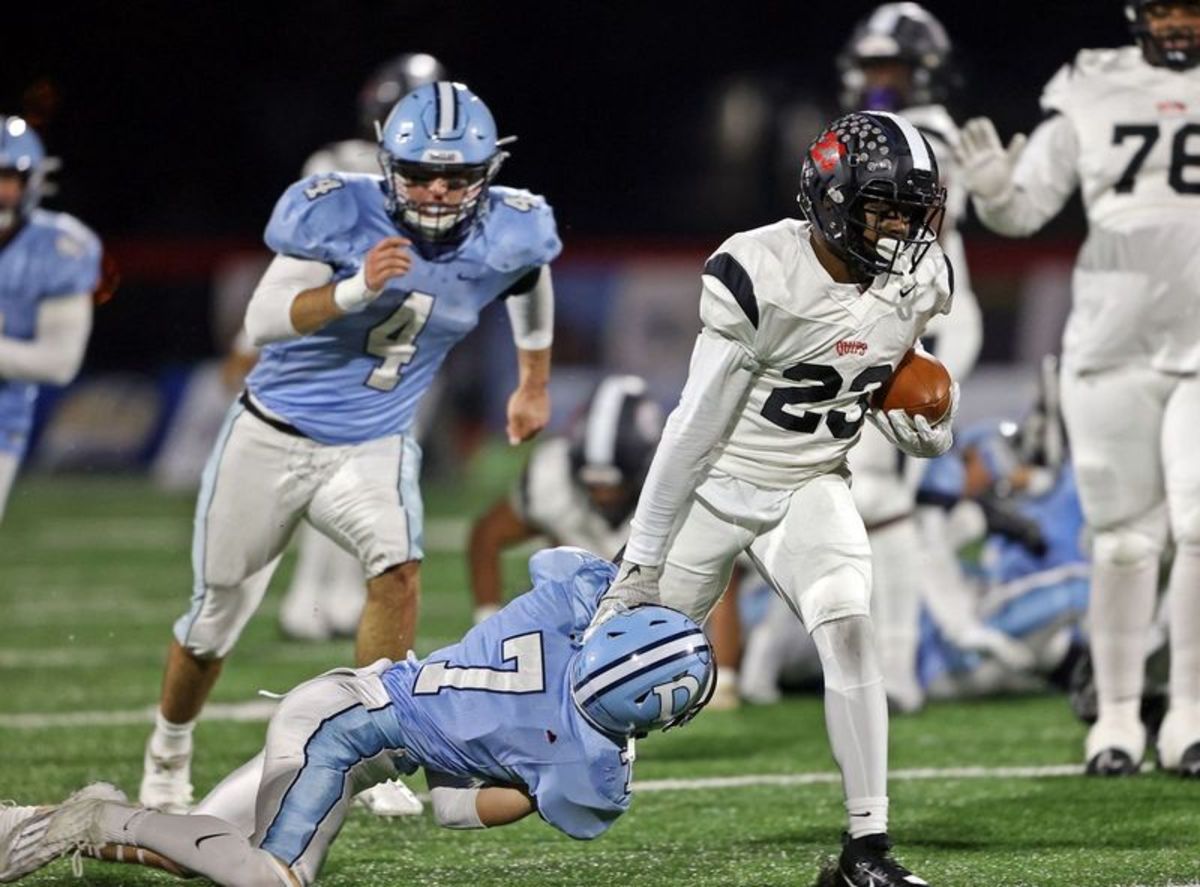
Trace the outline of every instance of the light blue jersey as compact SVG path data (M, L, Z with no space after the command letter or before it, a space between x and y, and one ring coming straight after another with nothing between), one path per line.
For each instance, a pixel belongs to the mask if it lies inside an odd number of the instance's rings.
M601 835L630 805L631 760L625 745L597 731L581 716L570 695L569 666L599 600L616 573L613 565L579 549L557 548L536 554L530 564L533 589L469 632L460 643L441 649L423 660L399 663L383 674L383 682L393 703L408 755L427 768L458 776L480 778L490 783L522 785L535 798L541 818L572 837L586 839Z
M390 281L383 293L362 312L342 316L310 335L266 345L246 385L259 402L313 439L326 444L358 443L409 431L420 401L450 349L477 325L480 311L537 268L552 261L561 250L552 211L543 198L524 191L496 186L489 188L487 209L459 248L440 259L425 258L414 245L411 271ZM332 265L335 281L355 275L365 254L383 238L403 234L386 212L380 176L334 173L307 178L291 186L280 199L264 233L267 245L277 253Z
M0 248L0 332L6 338L29 341L36 337L39 307L44 300L94 291L99 284L101 247L97 236L74 217L64 213L34 210L17 233ZM23 453L32 424L37 383L5 380L0 376L0 451Z

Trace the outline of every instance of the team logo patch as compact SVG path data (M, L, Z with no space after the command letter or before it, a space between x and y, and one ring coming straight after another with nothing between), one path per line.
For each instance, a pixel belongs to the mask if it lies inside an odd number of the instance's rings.
M810 157L822 172L830 172L836 167L840 159L846 152L846 147L838 138L837 134L833 131L828 131L810 148Z
M837 342L835 348L836 352L840 357L848 354L863 356L868 350L868 343L858 340L842 340Z

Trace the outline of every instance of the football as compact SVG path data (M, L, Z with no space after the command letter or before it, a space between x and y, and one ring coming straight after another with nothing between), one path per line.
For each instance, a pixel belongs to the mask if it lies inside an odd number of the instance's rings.
M952 381L949 373L943 364L930 354L909 349L888 381L873 396L872 405L885 412L901 408L911 416L922 415L932 424L944 417L950 406Z

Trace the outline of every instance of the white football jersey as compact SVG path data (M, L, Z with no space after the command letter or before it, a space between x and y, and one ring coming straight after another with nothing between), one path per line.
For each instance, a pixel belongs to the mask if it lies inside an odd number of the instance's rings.
M564 438L549 438L537 443L531 453L525 470L510 500L513 509L525 522L558 543L583 548L610 559L615 556L629 535L629 520L614 528L593 506L586 491L575 479L571 466L569 441Z
M946 210L939 241L954 273L954 311L932 318L925 332L924 343L945 365L954 379L962 382L974 368L982 343L982 316L972 285L959 225L965 218L969 194L963 182L955 154L959 140L959 129L943 105L923 105L904 109L900 115L914 124L930 143L938 164L940 182L947 190Z
M357 139L331 143L314 153L303 166L302 174L306 176L336 172L343 172L380 175L381 168L378 158L379 146L373 142Z
M913 347L931 317L950 310L953 278L937 245L922 260L937 265L932 284L920 285L902 295L898 277L880 278L865 293L855 284L837 284L821 266L809 242L810 223L789 218L768 226L732 236L712 255L704 268L701 317L706 328L742 345L755 365L754 382L738 416L718 445L713 469L765 488L794 489L815 475L842 470L847 452L859 438L871 394L888 379L904 354Z
M974 201L986 225L1011 236L1028 236L1056 214L1079 186L1089 221L1089 237L1079 256L1073 280L1073 310L1064 335L1064 367L1077 372L1139 364L1170 372L1194 372L1200 369L1200 205L1200 68L1178 72L1147 64L1136 46L1117 49L1085 50L1051 79L1042 96L1042 107L1051 116L1036 129L1014 172L1014 190L999 201Z

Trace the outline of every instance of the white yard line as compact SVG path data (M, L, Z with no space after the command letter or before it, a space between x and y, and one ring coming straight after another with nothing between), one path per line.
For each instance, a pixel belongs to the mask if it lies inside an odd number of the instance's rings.
M751 774L732 776L639 780L633 785L640 792L684 791L767 786L799 786L840 782L840 775L832 771L788 774ZM0 714L0 729L31 729L150 724L154 718L154 706L139 709L53 713ZM898 769L889 772L889 779L899 781L1058 777L1082 774L1082 766L1074 764L991 767L976 766ZM260 722L268 720L278 703L273 699L256 699L238 703L215 703L207 705L202 718L207 721Z

